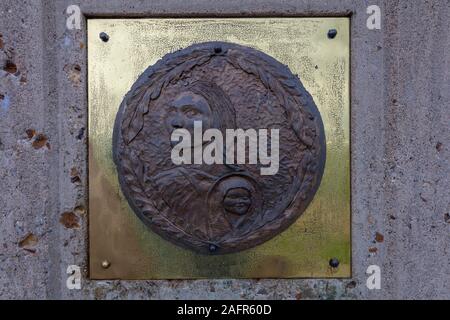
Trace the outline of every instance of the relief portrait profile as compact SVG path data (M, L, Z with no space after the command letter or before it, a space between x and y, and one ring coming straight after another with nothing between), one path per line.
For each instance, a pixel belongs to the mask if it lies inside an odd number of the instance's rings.
M325 137L321 118L312 98L288 68L260 51L231 43L209 42L194 45L176 52L168 54L142 74L124 98L117 114L113 137L113 155L122 191L136 215L154 232L175 244L203 254L220 254L236 252L253 247L268 240L287 228L304 212L319 186L325 161ZM182 129L193 141L186 155L193 156L197 150L210 147L214 141L195 140L195 124L202 123L201 130L217 129L224 137L229 129L279 130L279 170L273 175L261 175L262 163L228 163L224 144L214 152L225 161L218 163L173 163L170 152L180 143L172 139L174 132ZM275 140L269 135L267 145L274 146Z
M207 206L205 196L216 182L225 175L242 170L234 166L230 166L226 164L190 164L186 165L180 164L164 170L156 170L146 167L145 182L152 185L161 198L172 208L169 217L172 221L193 231L201 239L205 241L211 241L218 238L226 220L217 219L216 212L211 212ZM191 84L187 84L172 100L168 101L161 115L169 136L177 129L186 129L192 138L194 134L194 121L202 121L203 129L216 128L225 134L225 130L235 128L235 112L230 100L220 88L212 82L195 81ZM192 144L191 156L196 148L203 147L207 142L201 141L201 145ZM173 140L169 140L172 147L176 144ZM226 155L222 150L222 156Z

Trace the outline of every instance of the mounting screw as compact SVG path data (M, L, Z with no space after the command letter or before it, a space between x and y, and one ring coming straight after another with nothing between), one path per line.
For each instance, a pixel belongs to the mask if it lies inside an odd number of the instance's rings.
M100 39L104 42L108 42L109 38L109 35L107 33L103 32L102 31L99 35Z
M327 35L329 39L333 39L335 38L337 34L337 30L335 29L331 29L329 30Z
M329 260L329 265L333 268L337 268L339 265L339 260L337 258L333 258Z
M111 265L109 261L105 260L103 260L101 266L102 264L102 268L106 269L110 267L110 265Z
M211 252L215 252L217 250L217 246L213 244L210 244L209 247L209 251Z

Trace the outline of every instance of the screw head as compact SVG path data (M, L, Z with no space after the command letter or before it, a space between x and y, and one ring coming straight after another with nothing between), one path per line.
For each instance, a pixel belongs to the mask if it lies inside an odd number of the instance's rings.
M336 268L338 267L340 262L339 261L337 258L333 258L329 260L329 264L332 268Z
M331 29L329 30L327 35L329 39L333 39L335 38L337 34L337 30L335 29Z
M102 264L102 268L106 269L109 268L110 264L110 262L106 260L103 260L101 266Z
M102 31L99 35L100 39L104 42L108 42L109 38L109 35L107 33L103 32Z

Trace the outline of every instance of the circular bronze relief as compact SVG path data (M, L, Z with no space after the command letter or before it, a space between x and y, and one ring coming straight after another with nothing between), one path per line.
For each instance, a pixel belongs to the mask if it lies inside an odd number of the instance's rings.
M325 163L325 137L321 118L312 98L288 68L269 56L257 50L232 43L209 42L194 45L165 56L141 75L124 98L117 115L114 130L113 151L122 190L133 210L145 224L158 234L174 243L201 253L216 254L235 252L249 248L264 242L283 231L302 214L312 199L320 183ZM172 148L177 144L171 141L171 135L175 129L185 129L193 135L194 121L202 121L202 133L209 129L219 129L225 139L227 129L254 129L258 133L267 128L268 154L271 155L271 132L279 129L279 167L275 175L261 175L261 168L268 167L267 163L248 164L248 160L241 164L227 162L221 163L174 164L171 158ZM205 148L209 142L194 140L192 148Z

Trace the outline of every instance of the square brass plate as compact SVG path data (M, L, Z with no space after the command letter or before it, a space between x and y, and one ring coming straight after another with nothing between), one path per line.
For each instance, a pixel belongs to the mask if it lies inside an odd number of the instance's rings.
M90 277L94 279L176 279L199 278L312 278L347 277L351 276L350 216L349 89L349 18L222 18L218 19L88 19L89 186ZM113 125L116 114L123 97L140 74L164 55L194 43L213 40L233 42L256 48L270 55L288 66L294 74L298 74L304 86L313 97L324 122L327 141L327 157L325 170L321 185L311 204L301 217L285 231L266 243L242 252L220 256L204 256L173 245L147 229L131 210L120 190L111 152ZM329 259L335 257L341 262L337 268L330 268ZM332 40L326 36L330 29L337 29L337 35ZM102 41L98 35L102 32L109 34L109 42ZM104 260L110 263L108 268L101 267Z

